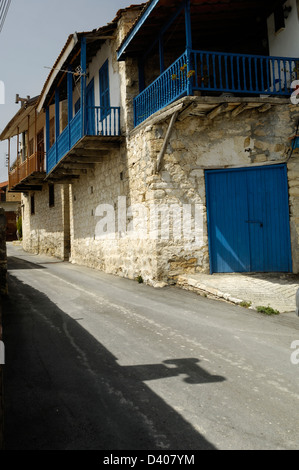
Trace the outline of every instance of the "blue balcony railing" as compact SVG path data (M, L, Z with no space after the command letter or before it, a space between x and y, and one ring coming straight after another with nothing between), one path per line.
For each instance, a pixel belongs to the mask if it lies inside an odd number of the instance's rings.
M187 58L187 54L184 53L148 87L137 96L134 100L134 124L136 126L153 114L169 104L173 101L186 94L188 85L186 69Z
M85 117L85 129L83 133L82 113L80 109L59 136L47 153L47 173L49 173L59 162L76 144L83 136L120 136L120 108L116 107L102 108L104 107L87 107Z
M289 96L291 92L291 83L299 78L299 58L276 57L233 54L202 51L192 51L189 57L189 67L187 67L187 52L180 57L149 86L134 99L134 118L135 126L180 97L195 91L203 92L208 95L210 93L226 93L254 95Z

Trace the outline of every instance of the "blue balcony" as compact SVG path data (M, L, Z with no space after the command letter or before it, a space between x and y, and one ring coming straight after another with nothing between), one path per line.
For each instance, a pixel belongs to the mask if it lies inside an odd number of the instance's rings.
M276 57L197 51L192 51L187 55L187 51L182 55L153 82L134 99L134 121L135 127L155 113L179 98L188 95L192 95L196 92L208 96L218 96L223 93L230 93L236 96L257 96L264 95L281 97L290 95L292 91L291 85L293 81L299 79L299 58Z
M82 143L89 138L93 137L94 148L101 150L101 145L105 142L109 142L116 140L120 137L120 107L113 107L105 108L98 106L86 107L84 123L81 108L58 137L47 153L47 174L51 172L65 156L75 151L79 144L82 148Z

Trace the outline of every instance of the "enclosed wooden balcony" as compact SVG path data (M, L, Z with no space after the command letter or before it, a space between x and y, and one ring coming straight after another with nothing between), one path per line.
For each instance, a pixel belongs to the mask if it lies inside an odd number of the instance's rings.
M42 183L45 178L46 174L45 169L45 156L44 152L36 152L28 157L26 160L22 162L18 159L15 168L9 172L9 189L16 192L25 192L31 190L42 190Z
M83 123L81 108L75 115L55 141L47 153L47 166L46 171L48 180L52 179L57 181L70 180L73 178L78 178L81 172L93 167L94 164L102 161L104 156L108 155L109 151L119 147L121 139L120 124L120 108L116 107L105 108L98 106L86 107L84 115L85 119Z

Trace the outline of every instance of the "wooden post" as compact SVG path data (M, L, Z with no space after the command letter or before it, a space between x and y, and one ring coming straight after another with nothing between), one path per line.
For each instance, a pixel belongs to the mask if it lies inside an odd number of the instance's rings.
M50 111L49 104L46 108L46 171L48 174L48 158L50 147Z
M59 136L60 132L60 122L59 97L59 88L56 88L55 93L55 136L56 156L56 165L58 162L58 144L57 140Z
M30 115L28 115L28 124L27 141L27 157L26 172L26 176L30 175L29 174L29 166L30 148Z
M71 72L73 67L69 66L68 68L67 81L67 92L68 112L68 133L69 145L69 149L71 149L71 128L70 123L73 117L73 89L72 85L73 81L73 77Z
M39 155L38 157L37 140L37 110L35 107L35 115L34 120L35 118L34 124L35 122L34 139L34 143L35 163L34 165L35 171L38 171L38 161Z
M17 180L19 183L19 126L17 129L17 166L16 168Z
M8 139L8 189L9 191L11 187L10 182L10 136Z
M82 138L85 133L85 119L86 91L86 38L82 36L81 43L81 74L82 72L81 81L81 113L82 133Z
M186 42L187 64L187 78L187 89L187 93L189 96L193 94L192 80L190 76L189 78L189 73L191 69L191 61L192 41L191 20L191 13L190 0L185 0L185 20L186 38Z

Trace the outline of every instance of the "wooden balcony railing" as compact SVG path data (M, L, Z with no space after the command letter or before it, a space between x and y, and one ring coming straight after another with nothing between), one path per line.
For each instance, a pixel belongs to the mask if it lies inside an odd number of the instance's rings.
M290 96L292 89L292 82L299 79L299 58L277 57L246 55L200 51L193 50L189 54L185 53L181 56L152 83L134 99L134 122L136 126L156 112L181 97L197 91L202 92L206 95L216 93L231 93L237 96L263 95L276 96Z
M18 161L16 166L9 174L9 188L13 188L21 182L23 181L31 175L35 173L41 173L45 172L45 156L44 152L37 152L32 154L29 158L22 162Z
M58 137L47 153L47 173L49 173L60 161L76 144L83 136L92 136L113 137L120 136L120 107L112 107L106 108L93 106L93 107L85 107L85 128L83 133L82 118L82 112L80 109Z

